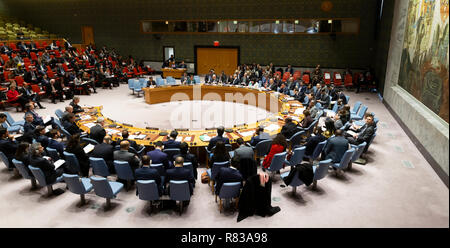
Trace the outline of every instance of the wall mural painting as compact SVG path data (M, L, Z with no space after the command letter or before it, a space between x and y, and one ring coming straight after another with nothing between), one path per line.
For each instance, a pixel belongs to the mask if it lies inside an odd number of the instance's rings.
M398 84L447 122L449 122L449 15L449 0L410 0L407 17Z

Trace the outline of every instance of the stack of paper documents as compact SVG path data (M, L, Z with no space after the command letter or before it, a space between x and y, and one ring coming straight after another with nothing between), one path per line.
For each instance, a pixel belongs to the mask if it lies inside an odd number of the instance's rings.
M94 123L85 123L84 126L87 126L85 127L91 128L97 124Z
M43 124L50 122L51 120L51 116L46 116L43 121L45 123Z
M295 115L299 115L303 114L303 110L304 112L305 108L297 108L294 113Z
M239 132L240 135L244 137L251 136L254 134L254 131L248 131L246 132Z

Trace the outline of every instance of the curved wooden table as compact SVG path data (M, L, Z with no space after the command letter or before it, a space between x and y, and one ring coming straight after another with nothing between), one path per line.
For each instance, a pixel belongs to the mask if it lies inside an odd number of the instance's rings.
M200 87L201 91L201 99L208 100L208 94L217 94L227 101L246 103L254 104L252 101L244 101L239 96L241 95L248 100L254 96L256 100L256 106L265 102L266 109L270 111L271 104L275 110L277 118L269 118L253 123L238 125L231 127L224 127L232 132L225 132L224 136L228 137L231 143L235 143L236 139L243 138L245 142L250 141L257 127L260 126L270 127L265 131L271 135L279 133L284 123L284 119L290 115L296 121L300 121L304 118L303 114L295 115L295 110L302 107L301 103L285 95L272 92L266 92L248 88L224 86L216 86L208 85L194 86L184 85L182 86L168 86L153 88L144 88L146 102L152 104L166 102L170 101L173 95L183 93L186 95L184 100L190 100L195 99L193 91L194 87ZM101 112L103 106L85 108L85 112L80 113L81 120L76 123L82 130L88 133L90 132L90 125L100 117L105 118L105 131L115 140L121 139L121 130L128 129L130 135L129 139L136 141L139 145L152 146L156 141L167 141L167 135L160 135L161 132L165 132L170 133L171 130L160 130L152 128L139 128L124 123L120 123L103 116ZM184 130L178 129L178 135L177 140L188 143L190 147L204 147L208 145L209 141L207 136L211 138L216 136L216 129L196 130ZM234 98L226 97L226 94L233 94ZM140 134L143 137L135 137Z

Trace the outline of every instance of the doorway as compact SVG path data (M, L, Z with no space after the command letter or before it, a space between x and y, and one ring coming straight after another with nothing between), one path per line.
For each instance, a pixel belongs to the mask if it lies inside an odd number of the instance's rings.
M82 26L81 30L82 32L82 38L83 44L87 44L85 45L91 44L95 44L94 38L94 34L93 27L91 26Z
M204 75L208 73L210 69L214 69L215 73L219 74L223 71L228 75L233 74L237 67L239 63L239 47L203 47L197 46L194 51L195 51L196 74L200 75Z

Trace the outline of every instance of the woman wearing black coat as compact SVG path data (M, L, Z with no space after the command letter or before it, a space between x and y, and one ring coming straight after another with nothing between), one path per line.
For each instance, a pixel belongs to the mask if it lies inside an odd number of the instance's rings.
M83 177L88 177L89 173L89 158L85 152L80 144L80 134L73 134L69 140L65 150L66 152L71 153L75 155L78 161L80 167L81 173Z

